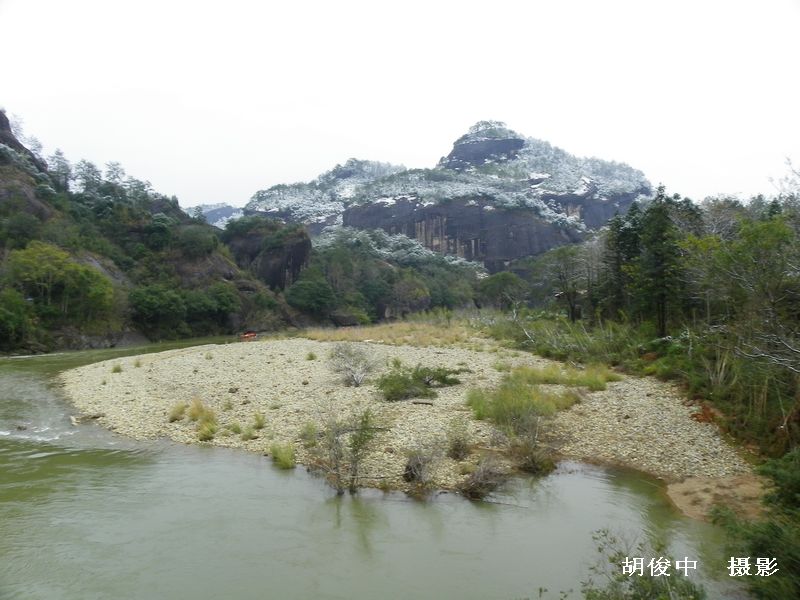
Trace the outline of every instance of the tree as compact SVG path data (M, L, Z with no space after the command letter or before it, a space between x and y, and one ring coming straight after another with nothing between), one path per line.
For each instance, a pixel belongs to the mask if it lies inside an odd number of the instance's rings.
M112 161L105 164L105 180L110 183L117 186L121 186L126 176L125 170L119 162Z
M39 241L31 241L26 249L12 251L9 255L7 265L10 282L26 295L30 296L36 301L47 306L51 306L58 285L63 282L63 274L67 268L69 261L69 254L53 246Z
M72 178L72 166L60 149L56 149L54 153L47 159L48 171L54 184L59 191L69 191L69 185Z
M581 248L577 246L571 245L557 248L545 254L540 261L545 272L545 277L556 300L565 307L566 314L571 322L575 322L580 316L580 305L581 297L585 290L585 273Z
M219 241L208 226L196 225L190 225L180 230L177 240L177 244L184 256L191 259L201 258L210 254L218 245Z
M184 323L186 315L186 304L178 292L160 284L154 284L136 289L131 292L129 298L133 319L146 331L170 335L176 334Z
M527 287L524 281L517 275L508 271L504 271L485 278L478 285L478 291L480 299L488 304L503 309L507 309L520 302L524 299Z
M332 289L325 279L320 276L313 278L302 278L286 290L286 300L293 307L304 312L319 316L325 316L330 309L335 305L335 297Z
M101 171L92 163L85 160L81 160L74 166L74 176L82 193L89 195L96 195L103 181Z
M392 302L393 308L399 315L404 316L409 313L424 310L430 306L430 293L424 281L412 269L404 269L400 277L393 286L392 291Z
M670 305L674 305L680 285L680 251L677 232L670 215L670 201L666 198L664 186L658 188L656 197L647 209L642 218L641 237L641 253L637 263L637 292L639 304L644 310L645 317L652 313L655 318L658 337L666 337Z
M111 307L113 300L113 286L105 276L93 268L73 262L68 253L54 246L33 240L24 250L17 250L10 252L8 260L8 278L10 283L33 300L41 315L51 319L59 314L79 322L88 322L106 313Z
M0 227L0 240L8 249L19 249L23 248L32 240L40 236L42 228L42 224L39 219L28 213L22 212L18 212L11 215Z
M9 350L17 346L25 341L34 327L32 311L30 306L19 292L11 288L0 289L0 349Z
M617 215L609 221L608 229L605 235L605 249L603 255L603 274L600 292L600 303L606 313L613 317L618 316L621 312L631 312L631 299L634 265L641 252L640 242L642 223L642 213L638 204L634 202L629 209L625 216Z

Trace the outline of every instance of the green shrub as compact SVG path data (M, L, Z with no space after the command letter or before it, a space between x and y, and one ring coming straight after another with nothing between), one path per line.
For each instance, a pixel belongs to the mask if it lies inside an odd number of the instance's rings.
M241 432L241 441L247 441L251 440L256 439L257 436L254 429L252 427L248 427Z
M317 357L315 353L313 352L309 352L306 356L306 360L309 361L317 360L316 359Z
M666 577L651 574L649 569L645 568L642 575L629 575L622 573L621 566L626 558L631 556L648 557L663 556L664 548L646 546L642 543L636 548L627 547L606 530L602 530L592 535L601 556L599 564L590 567L592 575L587 581L583 581L581 590L585 600L705 600L707 595L703 587L697 584L690 578L682 575ZM591 577L600 577L605 583L600 587ZM671 557L667 557L671 565L675 562Z
M381 391L386 401L397 401L412 398L432 398L436 396L435 387L442 387L454 385L461 381L453 375L466 371L466 369L450 369L441 367L431 368L418 365L412 369L406 368L396 362L390 371L379 378L377 386Z
M120 364L116 364L112 367L111 372L115 374L120 373L124 370Z
M237 435L242 433L242 429L241 426L238 422L234 422L232 423L231 423L227 426L228 430Z
M413 398L431 398L436 396L436 392L423 381L414 378L411 370L399 369L395 369L383 375L378 379L377 384L378 389L382 392L384 399L388 401L398 401Z
M282 469L291 469L295 467L295 452L294 447L290 444L272 444L270 448L270 453L275 465Z

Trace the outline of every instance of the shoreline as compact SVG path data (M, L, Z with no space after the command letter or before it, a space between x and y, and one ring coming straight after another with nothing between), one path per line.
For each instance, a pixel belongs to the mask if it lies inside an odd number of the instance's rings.
M61 372L58 377L67 398L80 412L114 431L138 440L165 438L182 443L208 443L266 454L273 443L294 445L298 464L313 468L313 448L304 447L300 432L309 422L320 428L328 419L369 407L382 428L363 463L364 486L410 492L414 487L402 479L407 453L421 448L435 457L431 470L431 487L451 491L457 488L482 454L489 452L502 456L505 448L492 423L475 420L465 402L466 391L473 387L491 387L500 382L504 373L496 368L497 363L543 367L555 361L495 346L478 351L461 347L422 347L359 341L379 367L362 387L345 387L327 365L327 355L335 343L298 338L218 345L204 345L108 360ZM753 474L749 465L726 443L714 425L695 421L675 386L652 379L626 376L622 381L609 383L606 391L582 392L582 401L553 417L545 442L560 458L635 469L664 481L668 486L697 477L723 482L730 478ZM461 384L439 389L432 405L382 401L373 382L394 358L406 365L472 369L460 375ZM190 403L196 397L216 412L221 427L211 442L199 442L194 424L185 419L171 424L167 416L174 403ZM458 462L448 458L443 450L448 429L454 420L465 421L473 450L468 458ZM259 412L266 422L254 440L243 440L225 428L237 424L245 428ZM687 508L670 496L686 515Z

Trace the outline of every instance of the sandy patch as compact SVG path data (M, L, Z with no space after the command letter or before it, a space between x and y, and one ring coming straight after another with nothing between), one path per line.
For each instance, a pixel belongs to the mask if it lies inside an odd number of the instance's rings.
M746 520L754 520L763 516L763 505L761 501L767 487L767 482L762 478L753 474L718 478L698 477L689 478L681 482L668 485L667 494L676 507L689 517L702 520L708 520L711 509L717 504L721 504L729 508L738 516Z

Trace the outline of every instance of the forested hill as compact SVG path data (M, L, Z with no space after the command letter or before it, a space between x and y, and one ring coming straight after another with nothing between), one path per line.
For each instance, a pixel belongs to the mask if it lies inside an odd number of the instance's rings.
M447 260L406 239L389 236L331 237L313 251L305 227L253 216L230 223L224 231L207 224L201 213L195 218L180 210L177 199L155 192L148 182L128 176L120 164L108 162L103 170L85 159L73 164L58 150L46 159L28 149L16 138L4 113L0 112L0 351L29 352L56 349L112 346L127 339L158 339L237 332L245 329L266 330L313 322L348 324L368 322L421 309L462 306L474 300L477 270L472 266Z

